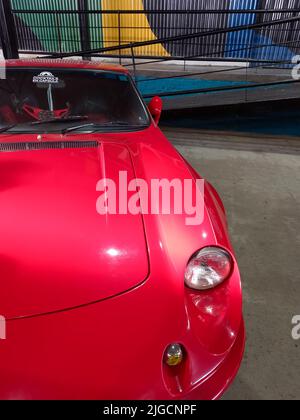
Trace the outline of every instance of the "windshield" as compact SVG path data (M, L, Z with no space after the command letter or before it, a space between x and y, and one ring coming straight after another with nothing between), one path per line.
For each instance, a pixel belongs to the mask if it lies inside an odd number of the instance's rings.
M6 78L0 80L0 130L7 129L11 132L32 132L41 131L49 133L73 127L84 130L90 128L107 130L138 129L148 126L150 122L146 109L130 77L125 74L94 70L61 69L52 69L46 72L40 68L6 68Z

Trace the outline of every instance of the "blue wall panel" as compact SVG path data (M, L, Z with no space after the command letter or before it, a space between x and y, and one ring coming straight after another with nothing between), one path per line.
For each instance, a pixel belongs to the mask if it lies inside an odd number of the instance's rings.
M255 34L254 30L242 30L244 31L229 33L227 37L227 46L225 56L229 58L239 58L243 59L252 57L253 53L252 47ZM229 27L243 26L248 25L254 24L256 21L256 13L246 13L241 12L241 14L231 14L229 20ZM245 9L255 10L257 8L258 0L231 0L230 5L230 10L239 10L243 11Z

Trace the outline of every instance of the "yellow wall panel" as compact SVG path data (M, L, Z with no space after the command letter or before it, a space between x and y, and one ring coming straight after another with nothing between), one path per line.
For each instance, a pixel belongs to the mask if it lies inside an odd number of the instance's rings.
M133 42L140 42L153 40L157 39L150 26L147 18L145 14L141 13L141 14L120 14L120 23L121 29L119 33L119 19L118 15L104 14L102 20L104 44L105 47L119 45L119 40L121 40L121 44L127 44ZM144 8L142 0L102 0L102 11L109 10L144 10ZM137 48L133 51L137 55L164 56L169 56L169 54L161 44L159 44ZM123 50L122 55L131 55L131 50Z

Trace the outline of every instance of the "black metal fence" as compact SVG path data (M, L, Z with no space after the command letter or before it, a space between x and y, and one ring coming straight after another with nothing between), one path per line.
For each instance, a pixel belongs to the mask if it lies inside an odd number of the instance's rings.
M90 55L99 55L123 57L132 56L143 58L164 59L226 61L270 62L285 66L295 54L300 54L300 0L241 0L234 2L227 0L216 1L212 0L191 0L172 2L165 0L156 1L152 0L144 1L148 8L144 10L100 10L98 0L48 0L43 2L36 0L0 0L1 38L4 54L8 57L15 57L20 52L27 54L37 53L42 54L69 54L90 52ZM232 7L239 3L239 8ZM169 7L175 3L176 7Z

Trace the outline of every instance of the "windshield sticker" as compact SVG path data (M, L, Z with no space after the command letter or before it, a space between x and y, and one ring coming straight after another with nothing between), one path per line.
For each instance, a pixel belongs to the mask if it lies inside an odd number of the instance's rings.
M34 76L33 79L33 83L37 83L52 84L58 84L59 82L59 78L54 76L51 72L41 72L38 76Z

